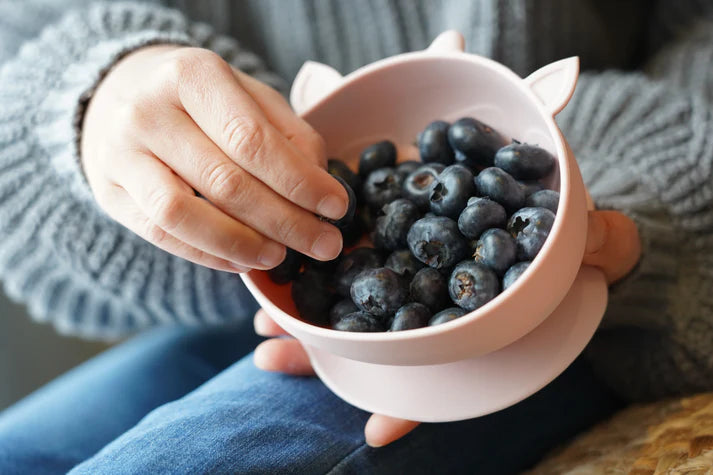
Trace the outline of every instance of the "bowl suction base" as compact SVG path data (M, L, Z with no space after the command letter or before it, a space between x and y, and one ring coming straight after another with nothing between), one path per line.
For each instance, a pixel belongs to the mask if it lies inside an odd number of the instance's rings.
M600 322L606 307L608 294L606 282L602 273L596 268L583 266L565 298L550 316L530 333L500 350L474 358L445 364L416 366L394 366L360 362L332 354L311 346L305 346L316 373L330 390L347 402L366 411L420 422L442 422L468 419L489 414L513 405L533 394L553 380L567 368L585 348Z

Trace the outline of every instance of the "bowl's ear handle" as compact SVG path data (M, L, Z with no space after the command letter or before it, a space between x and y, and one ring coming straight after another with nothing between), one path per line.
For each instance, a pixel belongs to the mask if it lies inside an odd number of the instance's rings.
M553 116L559 113L566 105L574 92L579 72L579 57L571 57L554 62L545 66L532 73L524 80Z
M297 114L303 115L323 98L338 87L343 78L339 72L327 65L311 61L306 61L297 73L290 92L290 103ZM454 30L449 30L440 34L430 45L426 51L440 53L464 51L464 38L460 33Z
M292 86L290 93L290 102L293 108L298 115L302 115L313 106L321 99L338 87L342 79L341 74L331 67L321 63L310 61L306 61L297 74Z
M465 48L465 41L463 35L459 32L455 30L448 30L438 35L425 51L438 53L459 52L463 52Z

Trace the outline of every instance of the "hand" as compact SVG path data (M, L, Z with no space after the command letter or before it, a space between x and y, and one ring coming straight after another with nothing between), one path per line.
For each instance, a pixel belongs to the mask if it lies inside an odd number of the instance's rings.
M335 220L345 215L348 199L344 188L327 173L324 140L305 122L294 114L283 98L275 90L233 69L215 53L202 49L165 45L145 47L120 60L101 82L88 107L83 124L81 154L85 175L100 206L113 218L148 241L169 252L204 266L232 272L272 268L283 260L286 246L320 260L334 259L342 249L339 229L315 217L315 213Z
M623 277L631 271L638 261L641 250L638 231L632 220L623 214L613 211L590 211L589 216L589 227L583 264L599 267L603 271L609 284ZM308 357L300 342L291 338L273 338L262 343L255 349L254 360L257 367L265 370L282 372L295 375L315 375ZM388 444L405 435L418 426L418 422L403 420L381 415L373 414L365 426L365 437L367 444L373 447L380 447ZM285 331L272 320L262 308L256 313L254 321L255 331L260 335L270 337L286 335Z

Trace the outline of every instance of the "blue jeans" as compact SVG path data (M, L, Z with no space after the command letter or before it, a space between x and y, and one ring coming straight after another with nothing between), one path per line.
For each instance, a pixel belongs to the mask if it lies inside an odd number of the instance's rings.
M247 325L207 329L161 328L144 333L75 368L0 414L0 473L61 473L71 470L75 474L160 473L450 473L513 474L532 465L550 449L619 409L622 403L597 381L582 358L544 389L519 404L489 416L455 423L423 424L407 436L386 448L374 449L364 444L363 427L369 415L339 400L316 378L284 376L255 369L250 352L259 340Z

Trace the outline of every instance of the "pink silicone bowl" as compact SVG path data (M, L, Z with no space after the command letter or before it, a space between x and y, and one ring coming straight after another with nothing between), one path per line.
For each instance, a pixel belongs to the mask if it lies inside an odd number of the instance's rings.
M264 272L253 271L242 277L252 294L280 326L303 343L337 355L364 362L391 365L430 365L466 359L497 350L519 339L539 325L561 302L571 286L581 265L587 231L587 195L575 159L552 117L566 105L574 89L578 72L578 58L570 58L550 64L523 79L499 63L476 55L464 53L462 36L455 32L446 32L438 37L427 50L399 55L371 64L343 77L329 67L316 63L306 63L295 80L291 95L292 106L325 138L329 157L338 157L354 166L362 148L378 140L388 139L401 144L413 143L419 131L435 119L453 120L465 116L472 116L489 124L506 136L544 147L557 157L557 167L548 186L560 192L559 207L551 233L539 254L525 273L517 282L486 305L454 321L437 326L402 332L374 333L340 332L315 326L300 320L290 296L290 287L273 284Z

